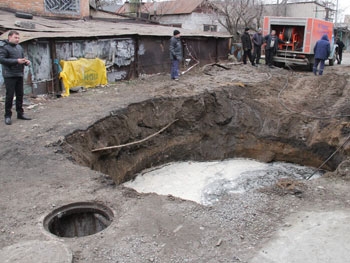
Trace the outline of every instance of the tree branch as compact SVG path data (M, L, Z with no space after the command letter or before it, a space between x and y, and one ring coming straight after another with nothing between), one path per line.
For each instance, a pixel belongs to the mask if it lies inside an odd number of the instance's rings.
M130 143L120 145L105 147L91 150L91 152L103 151L104 150L120 148L137 144L144 142L159 134L165 130L178 120L179 119L176 119L170 123L163 128L157 132L141 140L132 142Z

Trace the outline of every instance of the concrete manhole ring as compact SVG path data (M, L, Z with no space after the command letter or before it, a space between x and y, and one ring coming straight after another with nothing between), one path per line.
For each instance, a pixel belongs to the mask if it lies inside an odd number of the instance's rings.
M43 221L43 225L45 230L56 236L70 238L87 236L95 234L107 228L112 223L114 215L112 210L103 204L94 202L76 202L58 208L54 210L45 217Z
M73 255L70 249L60 242L56 241L46 241L32 240L14 244L10 246L5 247L0 250L0 262L5 263L37 263L41 262L60 263L71 263L73 260Z

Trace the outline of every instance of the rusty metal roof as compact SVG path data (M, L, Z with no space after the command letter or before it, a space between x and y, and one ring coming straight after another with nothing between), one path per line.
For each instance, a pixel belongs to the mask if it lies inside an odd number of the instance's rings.
M0 9L0 29L11 30L16 30L20 32L21 38L21 43L32 39L47 38L71 38L94 37L124 36L131 35L154 36L172 36L174 28L173 27L150 24L139 24L123 22L123 20L107 21L102 21L98 19L84 20L55 20L34 16L33 19L24 19L16 17L14 13L4 11ZM182 36L197 36L226 38L231 36L226 34L211 32L195 32L191 30L181 29ZM18 21L33 23L36 27L33 29L27 29L19 27L14 24ZM7 39L7 34L5 33L0 36L0 39ZM111 15L109 18L118 17L115 15Z
M144 13L148 13L152 14L156 11L157 14L167 15L190 14L203 4L207 0L177 0L175 1L170 1L146 3L142 4L141 8L141 12ZM123 14L130 13L132 12L129 3L125 3L117 12L119 14Z

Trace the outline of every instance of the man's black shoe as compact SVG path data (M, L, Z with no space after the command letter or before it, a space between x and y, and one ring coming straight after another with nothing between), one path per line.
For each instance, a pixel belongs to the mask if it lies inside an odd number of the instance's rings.
M6 117L5 120L5 124L7 125L11 125L12 121L11 123L11 118L10 117Z
M26 120L31 120L31 118L27 117L23 114L19 115L17 115L17 119Z

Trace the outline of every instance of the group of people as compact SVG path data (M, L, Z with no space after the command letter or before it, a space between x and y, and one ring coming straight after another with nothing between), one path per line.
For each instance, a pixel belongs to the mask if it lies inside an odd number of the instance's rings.
M279 43L286 43L276 36L276 31L272 30L270 34L262 37L262 32L261 28L251 37L249 33L249 28L247 27L241 37L242 46L243 54L242 58L243 64L247 64L247 57L252 65L255 66L260 63L262 45L265 43L265 62L269 67L273 67L273 57L277 52ZM317 41L314 47L314 56L315 62L313 66L313 73L316 75L322 75L323 73L325 61L327 60L330 54L330 43L327 35L325 33L321 39ZM341 64L342 58L342 53L345 46L343 42L337 36L336 41L336 57L338 64Z
M261 54L261 49L263 44L265 44L265 64L269 66L269 67L273 67L273 57L277 52L279 43L285 43L277 37L275 30L272 30L271 33L265 36L262 35L262 30L260 27L258 30L253 36L252 39L249 33L250 28L246 27L241 37L242 46L243 54L242 58L243 64L247 64L247 57L253 66L260 64ZM252 52L253 49L253 54Z
M276 36L276 31L272 29L271 34L264 37L262 35L262 30L260 27L257 32L251 37L249 33L250 28L245 28L244 35L243 33L241 37L243 53L243 63L247 65L247 57L253 66L260 64L261 54L261 48L264 43L266 43L265 52L265 56L266 64L271 67L273 62L273 57L276 53L278 48L278 43L285 43ZM171 80L179 80L179 63L181 62L183 54L182 48L182 44L180 38L180 33L177 29L173 31L173 36L170 40L169 51L170 51L171 69ZM252 49L254 53L252 55Z

